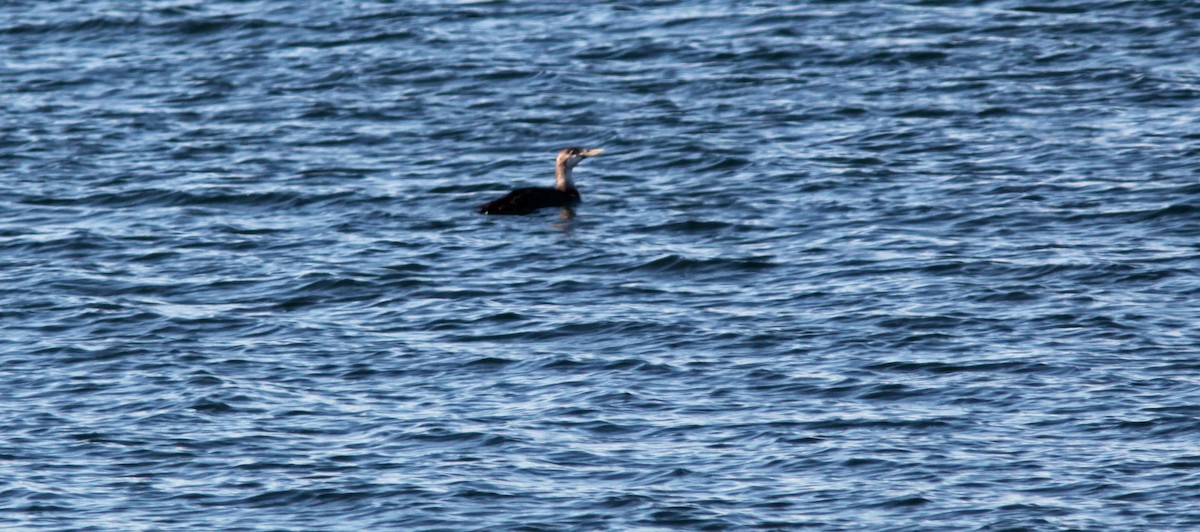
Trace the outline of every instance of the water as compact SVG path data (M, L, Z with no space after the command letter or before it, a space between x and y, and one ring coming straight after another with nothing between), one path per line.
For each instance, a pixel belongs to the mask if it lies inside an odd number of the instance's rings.
M1200 7L1190 2L982 0L752 2L684 0L597 2L112 2L6 2L0 5L0 427L0 526L27 530L792 529L1177 529L1200 527L1200 128ZM548 210L528 217L480 217L473 208L513 187L552 184L554 152L571 145L606 148L575 172L584 200L573 219Z

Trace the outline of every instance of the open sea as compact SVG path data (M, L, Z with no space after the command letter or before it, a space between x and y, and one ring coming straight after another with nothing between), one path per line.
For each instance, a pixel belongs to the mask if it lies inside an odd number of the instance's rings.
M1200 527L1200 3L1188 1L1044 0L772 1L700 0L528 1L8 0L0 9L0 529L70 531L481 530L1194 530ZM584 201L571 217L551 208L528 216L480 216L477 206L516 187L553 185L555 152L566 146L606 149L574 172Z

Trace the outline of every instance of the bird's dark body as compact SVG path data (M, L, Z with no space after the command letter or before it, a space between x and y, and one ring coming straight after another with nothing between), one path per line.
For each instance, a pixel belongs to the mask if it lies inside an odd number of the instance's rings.
M553 207L568 207L580 202L580 196L577 190L571 189L564 191L555 188L539 187L518 188L502 197L487 203L480 207L479 212L485 214L505 214L520 215L529 214L539 209Z
M586 149L579 147L570 147L560 150L555 161L555 187L551 188L535 187L519 188L502 197L482 205L478 211L483 214L516 215L529 214L539 209L555 207L570 207L580 201L580 196L572 179L572 169L586 158L601 154L604 149Z

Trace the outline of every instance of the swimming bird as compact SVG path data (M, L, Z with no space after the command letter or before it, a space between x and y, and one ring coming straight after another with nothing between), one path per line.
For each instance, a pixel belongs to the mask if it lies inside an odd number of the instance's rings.
M536 210L549 207L570 207L580 201L580 196L572 179L572 169L586 158L600 154L604 149L586 149L578 147L570 147L559 151L556 160L556 187L537 187L519 188L502 197L489 202L480 207L479 212L485 214L507 214L520 215L529 214Z

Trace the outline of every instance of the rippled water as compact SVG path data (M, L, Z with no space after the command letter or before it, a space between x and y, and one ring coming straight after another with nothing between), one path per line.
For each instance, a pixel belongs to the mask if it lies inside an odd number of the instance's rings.
M1200 8L1193 2L982 0L752 2L684 0L593 2L113 1L0 3L0 407L0 526L61 530L706 529L1160 529L1200 527ZM486 217L473 209L513 187L552 184L554 152L570 144L607 149L576 170L584 202L573 219L550 211L524 217Z

